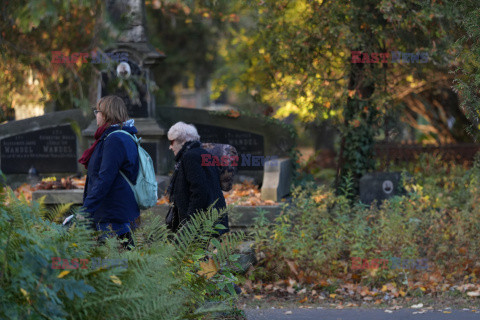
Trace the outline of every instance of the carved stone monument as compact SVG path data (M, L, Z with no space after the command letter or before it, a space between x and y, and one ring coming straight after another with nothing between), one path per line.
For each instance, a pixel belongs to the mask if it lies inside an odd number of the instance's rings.
M135 125L139 131L137 135L142 137L142 145L152 158L157 173L159 172L160 148L159 144L160 138L166 134L165 129L159 126L155 119L155 100L150 88L154 83L151 77L151 68L160 62L165 56L150 45L147 40L145 22L145 5L143 0L106 0L107 14L110 22L105 22L105 27L115 41L113 45L104 50L110 54L128 56L128 61L123 61L114 66L110 65L100 72L96 89L96 101L106 95L117 95L124 100L130 117L135 119ZM93 136L97 128L95 120L82 133L93 142Z

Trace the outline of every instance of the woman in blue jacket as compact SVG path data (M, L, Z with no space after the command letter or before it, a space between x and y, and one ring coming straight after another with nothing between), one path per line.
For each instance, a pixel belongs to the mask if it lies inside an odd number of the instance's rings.
M94 111L98 127L94 135L95 141L91 147L86 150L79 161L87 167L87 176L83 200L84 210L89 213L95 224L97 230L108 231L113 230L120 239L127 239L126 247L134 244L131 233L135 228L135 219L139 217L140 212L133 191L125 179L120 173L121 170L131 182L135 182L139 171L139 162L137 145L129 136L121 132L111 133L117 130L123 130L133 135L137 133L133 119L128 120L128 113L122 98L115 96L107 96L100 99Z

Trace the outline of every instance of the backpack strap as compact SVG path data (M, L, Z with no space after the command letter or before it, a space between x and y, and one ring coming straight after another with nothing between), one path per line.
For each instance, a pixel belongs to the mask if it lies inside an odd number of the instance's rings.
M136 136L131 134L124 130L121 129L113 131L107 135L104 139L104 141L112 134L117 132L121 132L128 135L129 136L133 139L137 146L137 147L140 146L140 142L141 138L137 138ZM131 184L130 180L128 179L124 173L120 170L119 171L120 173L129 184Z
M112 134L117 132L121 132L125 134L126 134L132 138L137 145L139 145L141 140L141 138L137 138L136 136L131 134L124 130L120 129L118 130L113 131L107 135L104 139L105 140Z

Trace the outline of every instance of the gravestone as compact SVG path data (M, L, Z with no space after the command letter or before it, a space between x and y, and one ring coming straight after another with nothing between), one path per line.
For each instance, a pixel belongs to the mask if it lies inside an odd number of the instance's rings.
M242 115L237 117L230 117L225 114L206 110L170 107L160 107L157 119L167 131L174 124L179 121L195 125L199 133L202 142L230 144L236 148L239 156L239 164L237 178L244 176L252 177L258 185L263 181L263 171L264 163L256 161L250 161L249 165L245 165L249 161L242 161L242 157L250 156L250 159L262 157L282 158L289 157L294 144L294 140L284 128L274 123L267 122L260 118ZM168 156L168 161L162 169L165 172L172 170L174 162L173 158L173 154L168 148L168 139L163 142L165 148L160 152Z
M404 194L405 192L402 185L402 177L400 172L376 172L365 174L360 180L360 196L361 202L366 204L370 204L376 199L379 203L384 200L389 199L395 196Z
M38 172L47 173L77 172L77 137L69 125L62 125L49 128L37 130L26 133L15 135L1 140L0 145L0 159L2 172L6 174L19 173L26 173L32 166L36 168Z
M6 174L8 184L15 185L26 181L29 169L33 166L42 177L55 175L64 176L76 174L82 170L77 161L81 153L87 147L86 142L80 134L80 129L85 127L93 116L85 116L81 110L70 110L50 113L43 116L10 122L0 125L0 169Z
M270 200L278 202L284 197L290 193L290 189L292 176L292 167L291 160L287 158L288 159L280 159L268 161L265 163L264 176L263 182L261 190L261 200Z
M239 154L238 169L239 171L250 170L263 170L263 165L259 163L255 163L251 161L251 157L259 156L263 156L264 152L264 140L262 135L249 132L211 125L207 125L195 123L192 123L197 129L203 143L213 143L228 144L234 146ZM246 155L250 157L249 159Z

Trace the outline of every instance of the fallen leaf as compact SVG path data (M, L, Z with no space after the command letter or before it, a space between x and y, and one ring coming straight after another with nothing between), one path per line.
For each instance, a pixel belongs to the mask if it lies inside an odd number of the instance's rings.
M333 299L335 299L336 295L337 294L330 294L329 297Z
M422 314L427 312L424 310L420 311L411 313L414 314Z
M200 262L200 266L201 270L198 271L197 274L204 276L208 279L212 278L218 271L218 270L213 259L209 259L208 262Z
M241 114L237 111L233 110L229 110L229 114L228 112L227 116L233 118L238 118L240 115Z
M122 285L122 283L120 279L116 276L115 275L111 275L110 278L112 282L118 285Z
M295 264L295 262L288 260L286 260L287 264L292 272L297 276L298 276L298 273L297 268Z
M319 285L323 287L325 287L329 286L329 284L326 280L322 279L321 281L320 279Z
M254 295L254 299L259 300L261 300L265 297L262 295Z
M418 309L418 308L422 308L423 307L423 303L419 303L421 304L413 305L412 304L411 308Z
M283 314L288 315L290 315L294 313L291 311L287 311Z
M58 278L62 278L70 273L70 271L66 270L62 271L57 277Z
M247 289L248 291L252 291L253 289L253 284L251 280L246 280L243 285L243 287Z
M303 303L308 302L308 298L306 296L305 298L299 301L299 303Z
M365 287L361 290L360 295L363 297L370 294L370 292L368 288L366 287Z
M468 292L467 295L471 297L476 297L480 296L480 292L478 291L471 291L473 292Z
M293 279L289 278L288 280L289 286L293 287L294 286L298 283Z

